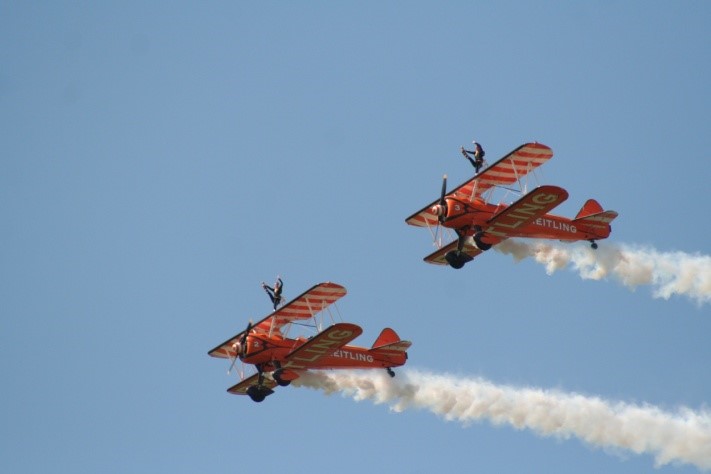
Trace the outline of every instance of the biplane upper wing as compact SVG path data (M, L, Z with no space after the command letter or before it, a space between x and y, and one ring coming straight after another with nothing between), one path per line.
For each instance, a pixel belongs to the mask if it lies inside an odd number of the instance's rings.
M508 185L513 184L550 159L553 155L552 148L536 142L521 145L476 175L468 181L455 188L448 195L453 196L465 202L469 202L491 188L498 185ZM430 210L438 201L436 200L426 206L406 219L406 223L414 226L427 227L436 226L438 222L437 215Z
M336 323L310 339L303 344L292 351L285 358L285 362L281 365L285 369L298 369L307 368L316 364L319 359L334 352L359 336L362 332L362 328L352 323Z
M227 392L237 395L246 395L249 387L253 385L257 385L258 381L259 374L255 374L228 388ZM264 376L262 386L272 389L277 386L277 383L272 379Z
M317 313L325 309L347 293L344 287L336 283L324 282L314 286L255 324L249 329L258 333L268 333L272 331L280 331L283 326L293 321L310 319ZM211 357L230 358L235 356L233 346L244 334L244 330L208 352Z

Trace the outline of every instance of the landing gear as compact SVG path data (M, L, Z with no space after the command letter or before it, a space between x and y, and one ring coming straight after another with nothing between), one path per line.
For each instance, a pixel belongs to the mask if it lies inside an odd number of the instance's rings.
M389 367L385 369L390 377L395 377L395 373L392 369L392 368Z
M452 250L446 253L444 258L451 267L455 269L461 269L465 264L474 258L463 252L464 242L466 237L464 229L458 229L456 231L458 238L457 250Z
M479 231L474 234L473 239L475 244L478 249L482 251L486 251L490 249L493 245L486 243L481 240L483 236L483 231Z
M275 392L273 390L264 384L264 373L262 364L257 364L256 367L258 374L257 384L249 386L246 391L246 394L255 402L261 402L269 395L273 394Z
M280 386L284 387L290 385L291 381L282 379L281 377L283 373L284 372L282 368L279 368L273 372L272 377L273 377L275 382Z
M450 266L455 269L461 269L465 264L473 259L473 258L463 252L453 250L445 253L445 259Z
M596 249L598 248L598 244L593 240L590 240L591 244L591 248L595 250Z
M246 392L249 397L255 402L262 402L266 397L274 392L269 388L265 386L259 385L253 385L248 388Z

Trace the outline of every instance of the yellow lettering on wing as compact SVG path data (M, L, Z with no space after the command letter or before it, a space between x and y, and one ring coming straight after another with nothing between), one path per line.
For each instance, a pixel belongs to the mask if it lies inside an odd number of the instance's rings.
M528 217L506 216L507 217L514 219L507 223L505 222L497 222L495 225L496 227L500 227L512 229L517 228L521 223L527 221Z
M318 359L322 354L323 353L318 353L309 358L300 356L296 356L291 359L293 360L305 362L312 362Z
M496 227L488 227L490 228L486 229L486 233L492 235L500 237L507 237L507 234L503 232L496 231L495 228Z
M533 195L532 201L538 204L549 204L554 202L558 200L558 195L554 194L538 194L534 196Z
M340 331L334 330L329 333L328 334L327 336L332 339L336 339L340 340L345 339L352 337L353 331L346 330Z
M525 201L519 208L515 210L512 214L520 214L529 216L536 215L538 210L542 209L545 206L532 204Z
M508 235L506 232L507 229L515 229L539 214L541 210L545 210L546 206L559 200L557 194L542 193L531 196L530 202L521 202L515 205L515 207L509 214L505 214L490 227L485 232L495 236L504 237Z
M353 336L353 332L348 330L341 330L335 329L320 336L317 336L317 340L315 340L291 359L304 362L312 362L318 359L330 351L333 346L339 346L343 344L342 341Z

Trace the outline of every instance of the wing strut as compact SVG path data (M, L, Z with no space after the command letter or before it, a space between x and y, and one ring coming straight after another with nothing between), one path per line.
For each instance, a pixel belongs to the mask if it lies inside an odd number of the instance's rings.
M477 179L476 178L473 182L472 190L470 196L469 195L469 200L470 202L474 200L475 196L476 196L479 183L479 180Z
M316 315L319 312L315 312L312 307L309 298L305 298L306 303L309 309L309 311L314 322L314 324L316 328L317 333L322 331L321 330L321 325L319 325Z

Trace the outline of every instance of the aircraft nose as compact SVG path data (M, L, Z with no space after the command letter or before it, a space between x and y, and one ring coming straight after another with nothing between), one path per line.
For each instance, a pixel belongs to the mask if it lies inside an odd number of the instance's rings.
M443 216L444 214L444 206L438 204L433 206L432 205L431 212L438 216Z
M236 341L232 346L235 353L235 356L239 356L241 353L241 345L239 341Z

